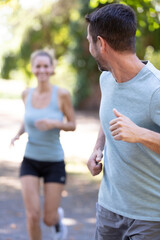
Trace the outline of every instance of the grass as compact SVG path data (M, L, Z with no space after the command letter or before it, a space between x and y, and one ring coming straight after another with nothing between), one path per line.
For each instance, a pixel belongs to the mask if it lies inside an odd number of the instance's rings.
M18 94L14 94L2 92L0 92L0 99L20 99L20 95Z
M70 161L66 161L66 169L67 173L69 173L77 175L85 175L85 179L86 178L90 181L91 181L95 182L93 181L99 182L102 178L103 173L102 172L98 175L93 177L89 171L87 166L85 162L84 161L78 162L71 161L70 163Z

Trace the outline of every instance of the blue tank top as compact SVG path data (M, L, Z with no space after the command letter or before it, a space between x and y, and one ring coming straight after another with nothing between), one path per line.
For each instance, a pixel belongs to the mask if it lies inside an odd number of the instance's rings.
M58 106L58 88L59 87L55 86L52 89L52 93L51 100L48 106L44 108L40 109L32 107L32 97L34 90L35 89L30 89L29 93L28 94L25 106L25 115L24 122L25 130L28 134L28 140L25 151L25 157L40 161L49 161L56 162L64 160L64 154L60 141L59 137L60 135L60 130L55 128L50 130L45 131L41 131L39 130L35 127L35 123L37 120L48 119L52 119L60 121L63 121L63 114L60 110Z

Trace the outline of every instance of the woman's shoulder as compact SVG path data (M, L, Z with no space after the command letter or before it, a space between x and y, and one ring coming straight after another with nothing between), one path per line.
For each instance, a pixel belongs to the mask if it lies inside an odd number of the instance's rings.
M27 88L22 92L21 96L23 101L25 102L31 88Z
M70 97L70 94L68 90L64 88L58 87L58 93L59 97L64 98Z

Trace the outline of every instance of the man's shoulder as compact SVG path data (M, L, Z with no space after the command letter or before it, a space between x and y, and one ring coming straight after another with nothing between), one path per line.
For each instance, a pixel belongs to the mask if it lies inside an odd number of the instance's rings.
M153 77L157 78L160 82L160 70L159 70L149 61L148 60L146 66L148 70L149 70L152 75L153 73Z
M100 76L100 78L106 77L111 75L111 72L107 71L103 71Z
M104 82L104 80L105 82L107 78L107 80L112 76L111 72L107 71L103 71L100 76L100 83Z
M99 80L100 84L101 92L107 88L110 88L114 81L113 82L113 77L111 73L112 72L107 71L103 71L100 76L100 82Z

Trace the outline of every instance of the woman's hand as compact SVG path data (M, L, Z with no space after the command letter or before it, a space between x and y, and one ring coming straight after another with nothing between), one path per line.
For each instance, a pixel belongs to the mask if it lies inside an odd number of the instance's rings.
M17 135L15 137L11 139L10 146L14 146L15 142L15 141L19 140L19 137L21 136Z
M46 131L50 130L54 128L57 128L58 121L57 120L45 119L41 119L43 120L38 120L35 122L35 126L38 130L42 131Z

